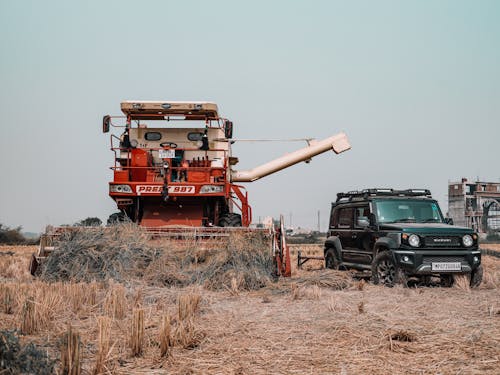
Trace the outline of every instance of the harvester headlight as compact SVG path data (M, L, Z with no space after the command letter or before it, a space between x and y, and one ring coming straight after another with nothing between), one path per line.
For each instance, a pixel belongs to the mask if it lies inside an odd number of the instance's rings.
M223 192L223 186L221 185L203 185L200 190L200 192L201 194L206 193L218 193Z
M122 184L118 184L120 185L110 185L110 187L109 189L111 193L132 193L132 190L130 186L128 185Z
M408 237L408 243L413 247L419 247L420 243L420 239L418 235L412 234Z
M469 247L473 245L473 240L471 236L469 235L464 235L462 238L462 242L465 247Z

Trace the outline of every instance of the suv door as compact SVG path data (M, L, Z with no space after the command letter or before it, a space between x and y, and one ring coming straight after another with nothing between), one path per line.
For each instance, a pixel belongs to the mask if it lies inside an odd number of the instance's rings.
M352 238L353 222L353 216L354 212L352 206L344 206L340 207L336 210L335 226L331 232L332 236L337 236L340 240L342 248L341 261L346 262L353 262L352 252L355 248L356 245Z
M365 204L354 206L354 223L351 236L354 244L354 249L352 250L356 253L352 257L355 262L368 265L372 262L374 238L373 231L370 226L370 206L366 202Z

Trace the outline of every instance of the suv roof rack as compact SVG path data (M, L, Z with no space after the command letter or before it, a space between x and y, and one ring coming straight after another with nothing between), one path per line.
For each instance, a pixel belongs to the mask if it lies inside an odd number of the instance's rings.
M426 189L415 189L397 190L390 188L372 188L359 191L350 191L346 193L337 193L337 203L341 200L351 200L358 197L367 198L371 196L403 196L414 197L423 196L428 198L432 198L430 190Z

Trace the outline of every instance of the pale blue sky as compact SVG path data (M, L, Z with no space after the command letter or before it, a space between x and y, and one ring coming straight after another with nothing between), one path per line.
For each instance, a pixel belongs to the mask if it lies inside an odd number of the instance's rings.
M499 182L500 100L500 1L162 1L0 1L0 106L2 135L0 139L0 223L39 232L47 224L72 223L88 216L97 216L104 220L114 211L114 202L106 195L112 159L108 136L99 132L102 114L119 114L119 102L126 99L161 100L208 100L218 102L221 112L235 122L235 138L326 137L343 130L347 133L354 148L340 157L330 153L247 185L255 217L284 213L295 225L316 227L317 211L321 209L322 229L326 228L329 207L337 192L368 187L428 187L446 210L447 180L459 180L462 176ZM298 144L240 144L234 145L234 152L240 159L239 169L247 169L294 149Z

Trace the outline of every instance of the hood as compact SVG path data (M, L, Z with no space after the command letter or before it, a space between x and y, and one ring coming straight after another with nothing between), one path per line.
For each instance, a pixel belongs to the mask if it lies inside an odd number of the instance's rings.
M450 235L456 234L458 235L467 234L471 234L475 232L470 228L463 227L457 226L441 223L390 223L384 224L380 224L380 229L383 230L390 230L388 231L396 230L408 233L423 234Z

